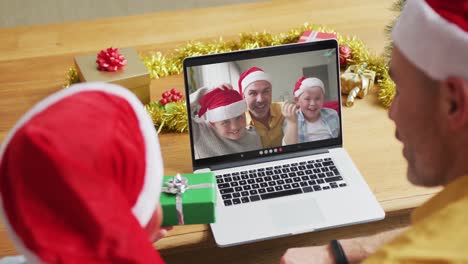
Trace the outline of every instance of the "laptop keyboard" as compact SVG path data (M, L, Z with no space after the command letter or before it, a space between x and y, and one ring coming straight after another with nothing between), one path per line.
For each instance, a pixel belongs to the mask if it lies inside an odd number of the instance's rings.
M217 185L225 206L229 206L292 195L311 192L315 192L345 187L347 186L331 158L318 159L262 168L216 175Z

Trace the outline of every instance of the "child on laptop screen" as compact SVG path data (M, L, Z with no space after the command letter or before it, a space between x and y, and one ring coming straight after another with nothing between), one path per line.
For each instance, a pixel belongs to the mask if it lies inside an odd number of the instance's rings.
M295 104L287 103L283 104L282 112L287 120L284 133L283 145L295 144L304 142L320 140L337 137L339 132L339 120L337 112L332 109L323 107L325 94L325 87L323 82L317 78L309 78L301 77L296 83L293 93Z
M252 127L246 128L246 118L245 113L247 109L246 103L238 92L232 89L232 85L224 84L211 90L205 87L199 89L190 95L190 103L192 119L192 127L195 157L196 159L242 152L263 148L260 138Z

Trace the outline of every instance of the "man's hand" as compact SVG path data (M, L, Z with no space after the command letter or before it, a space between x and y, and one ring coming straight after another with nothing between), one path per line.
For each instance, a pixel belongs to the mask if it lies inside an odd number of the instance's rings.
M288 249L281 259L281 264L294 264L311 263L315 263L319 264L324 263L335 263L327 244L323 246L308 247L298 248L294 248Z
M297 123L297 116L296 112L298 108L297 107L295 104L284 102L284 103L282 107L282 115L289 121L287 122Z

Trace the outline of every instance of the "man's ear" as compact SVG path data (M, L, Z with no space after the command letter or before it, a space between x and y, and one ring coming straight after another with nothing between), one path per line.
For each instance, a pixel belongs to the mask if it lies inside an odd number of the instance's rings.
M208 122L209 126L214 129L215 129L215 124L212 122Z
M294 97L294 101L297 105L299 98L299 97Z
M443 101L443 108L444 113L448 119L448 124L452 129L456 129L464 126L468 124L468 81L466 81L461 78L450 77L441 83L441 94Z

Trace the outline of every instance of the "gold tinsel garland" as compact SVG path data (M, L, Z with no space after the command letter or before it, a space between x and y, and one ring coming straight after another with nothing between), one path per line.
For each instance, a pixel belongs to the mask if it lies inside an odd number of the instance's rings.
M388 107L393 99L394 93L394 85L389 76L387 67L388 57L384 54L379 55L371 54L369 50L361 40L354 36L350 37L341 35L335 31L321 26L315 25L304 24L301 28L292 29L286 33L273 34L268 32L239 33L239 41L226 41L221 38L215 41L207 42L192 41L177 49L169 55L165 55L160 52L152 52L147 55L140 55L141 59L150 73L152 79L156 79L168 76L182 73L182 62L184 58L191 56L211 54L285 44L296 43L304 31L309 30L314 30L329 33L336 33L338 41L340 45L346 45L350 47L352 51L352 57L348 61L348 65L366 63L368 69L376 72L376 80L379 85L379 99L383 106ZM170 108L162 106L157 102L151 102L146 108L159 132L184 132L188 130L187 117L187 111L183 102L172 103ZM77 72L75 68L71 67L67 73L67 79L66 86L79 81Z
M150 102L149 104L145 105L145 108L151 117L153 122L157 128L158 133L163 132L177 132L182 133L188 131L188 121L187 110L184 99L179 101L169 103L163 106L157 101Z
M395 84L391 79L388 73L388 69L386 66L386 71L382 74L384 75L378 82L379 87L379 91L378 96L381 103L384 107L388 108L391 104L395 95ZM385 58L386 63L389 61L393 44L391 38L391 32L398 18L397 16L390 24L385 27L385 35L386 33L388 43L385 49L384 53L381 57ZM398 13L402 13L401 12L407 0L396 0L391 7L391 11Z
M79 76L76 68L74 67L70 67L67 72L66 75L66 84L65 82L64 87L67 87L74 83L78 83L79 81Z

